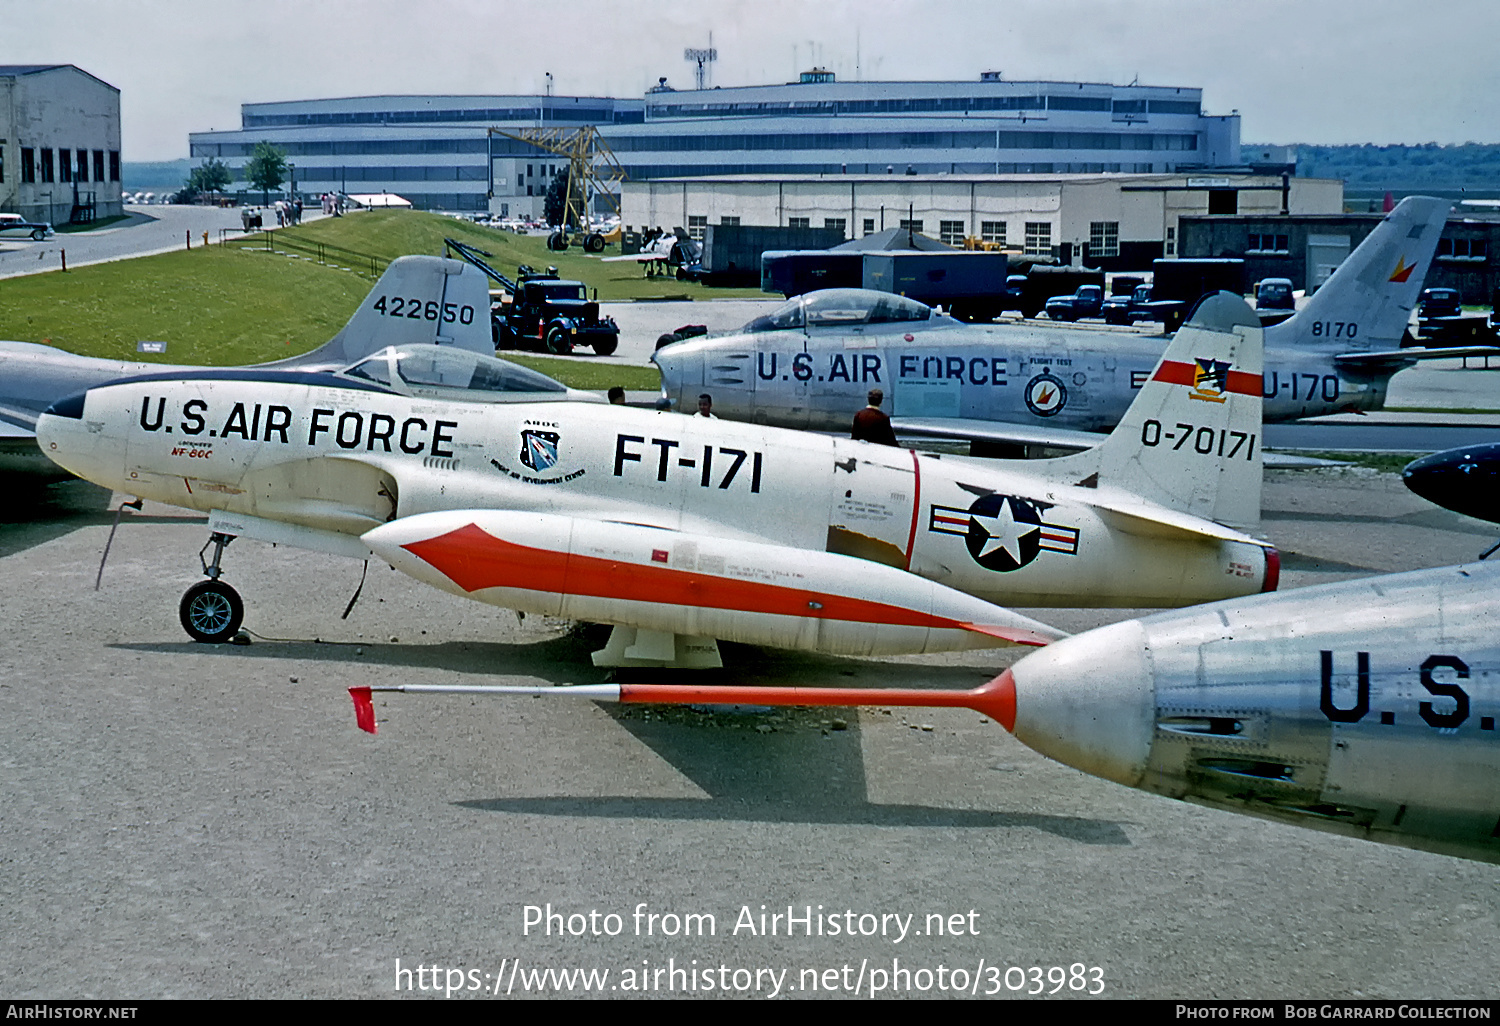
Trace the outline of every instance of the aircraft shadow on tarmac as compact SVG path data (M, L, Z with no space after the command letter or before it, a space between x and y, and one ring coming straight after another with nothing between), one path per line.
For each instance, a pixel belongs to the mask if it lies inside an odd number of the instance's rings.
M1030 828L1089 845L1129 845L1123 826L1115 821L1057 815L870 802L861 745L860 716L875 714L836 709L726 712L692 707L604 706L619 725L710 795L708 799L619 796L603 797L562 796L460 800L454 805L485 812L588 818L729 821L936 828ZM195 643L124 643L110 646L121 650L164 653L207 652L228 659L264 658L351 662L437 671L520 675L556 684L597 682L608 672L592 666L588 654L602 642L598 632L586 626L559 637L523 644L452 642L423 645L361 642L259 641L249 646L202 646ZM708 672L720 683L876 686L893 684L891 663L784 652L726 643L722 647L727 670ZM993 672L971 666L912 665L908 686L967 688L983 683ZM615 678L628 682L632 673L659 682L663 671L615 671ZM922 744L942 744L942 733L921 731ZM844 730L831 729L835 717L848 725Z
M80 480L71 479L51 483L15 482L6 503L0 506L0 558L8 557L85 527L113 523L116 514L109 506L111 490ZM203 520L196 515L158 516L128 515L127 524L156 523L181 523Z

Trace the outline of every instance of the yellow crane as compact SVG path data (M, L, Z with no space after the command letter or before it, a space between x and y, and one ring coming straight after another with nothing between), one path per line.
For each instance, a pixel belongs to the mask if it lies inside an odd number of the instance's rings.
M567 249L569 230L583 231L583 247L589 252L600 252L608 240L602 234L588 231L588 215L597 197L603 196L618 216L620 209L617 185L627 179L626 173L593 125L577 128L551 128L489 129L490 134L509 138L566 158L568 162L567 190L564 203L564 225L549 237L548 247L555 250Z

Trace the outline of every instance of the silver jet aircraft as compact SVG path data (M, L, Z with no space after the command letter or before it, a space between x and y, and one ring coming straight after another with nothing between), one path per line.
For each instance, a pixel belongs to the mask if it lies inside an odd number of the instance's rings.
M969 707L995 719L1031 748L1072 767L1135 788L1203 805L1342 835L1500 864L1500 646L1494 626L1500 615L1500 565L1472 564L1345 582L1167 612L1091 630L1030 653L993 681L973 691L748 687L692 684L637 684L544 688L426 685L352 689L361 728L376 731L371 690L575 696L598 701L783 705Z
M868 655L1042 643L1059 633L1003 606L1172 606L1274 589L1280 565L1274 548L1227 525L1254 527L1260 512L1260 327L1242 299L1209 299L1175 337L1119 429L1094 449L1061 459L1011 464L947 457L775 428L599 404L503 402L504 361L425 346L379 353L335 375L270 370L159 373L99 386L51 406L37 426L44 450L68 470L117 490L208 513L214 559L180 605L184 627L199 641L226 641L239 627L241 600L219 577L221 551L234 535L364 558L374 555L426 584L505 608L618 625L599 665L719 665L716 639L830 653Z
M462 262L427 256L404 256L393 261L342 330L328 342L311 352L255 368L306 369L343 367L387 346L417 343L448 345L478 353L493 354L486 278L476 269ZM41 413L54 401L102 383L127 376L192 370L182 365L122 361L79 356L51 346L0 341L0 472L19 472L58 477L58 467L42 455L35 442L35 424Z
M896 431L903 435L1076 449L1096 444L1089 434L1117 425L1161 354L1161 340L1113 331L1006 324L968 326L897 295L861 290L830 290L800 295L731 336L691 338L656 352L664 395L678 408L691 409L699 393L708 392L720 416L787 427L846 432L870 388L883 389ZM1401 349L1400 343L1447 218L1448 201L1411 196L1400 203L1291 319L1265 329L1264 417L1269 422L1382 407L1390 376L1420 359L1496 349Z

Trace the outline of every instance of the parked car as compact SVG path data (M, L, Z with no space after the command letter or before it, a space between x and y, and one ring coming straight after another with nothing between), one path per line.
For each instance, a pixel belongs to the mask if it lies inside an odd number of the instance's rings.
M1461 296L1457 290L1445 288L1427 288L1419 294L1418 321L1444 317L1456 317L1462 315Z
M7 237L28 236L35 241L42 241L55 233L50 223L30 222L23 219L20 214L12 213L0 213L0 237Z
M1256 310L1295 310L1295 302L1292 280L1285 278L1266 278L1257 283L1254 290Z

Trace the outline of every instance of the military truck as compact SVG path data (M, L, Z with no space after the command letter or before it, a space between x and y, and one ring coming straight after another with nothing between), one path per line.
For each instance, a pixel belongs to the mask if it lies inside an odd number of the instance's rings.
M510 302L501 304L494 317L494 336L497 349L522 348L541 349L557 355L571 354L576 346L589 346L600 356L612 354L618 346L619 328L612 318L600 316L598 303L588 299L588 288L583 282L559 279L554 271L537 272L523 265L519 271L515 289Z

